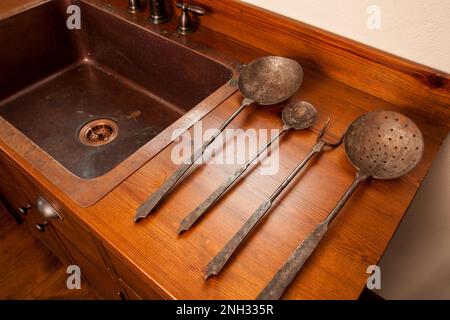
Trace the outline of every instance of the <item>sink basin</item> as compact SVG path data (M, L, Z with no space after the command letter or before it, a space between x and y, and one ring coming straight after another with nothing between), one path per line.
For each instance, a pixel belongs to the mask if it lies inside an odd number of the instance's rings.
M143 19L129 14L124 10L114 9L96 1L56 1L48 1L0 21L0 43L5 44L0 53L0 138L46 176L58 187L81 206L92 205L176 138L172 133L176 129L187 129L236 91L233 79L236 74L236 63L182 39L167 37L158 33ZM70 30L66 27L67 5L77 4L81 10L81 30Z

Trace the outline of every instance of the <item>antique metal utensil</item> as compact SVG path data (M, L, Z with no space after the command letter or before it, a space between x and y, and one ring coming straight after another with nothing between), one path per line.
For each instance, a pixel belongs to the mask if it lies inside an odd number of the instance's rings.
M146 217L156 206L172 189L175 185L185 174L197 159L201 157L205 151L236 116L248 106L256 102L260 105L270 105L279 103L284 101L291 97L299 88L303 80L303 69L297 61L286 58L274 56L268 56L256 60L244 67L240 74L238 82L239 89L244 98L239 108L224 122L213 136L200 148L193 153L187 163L182 164L163 185L157 190L137 209L135 219L136 222Z
M278 187L269 198L264 201L260 206L233 237L208 265L205 274L205 278L218 274L236 250L260 221L266 216L275 200L303 168L315 155L319 154L327 147L335 148L340 145L344 135L335 143L331 143L324 140L323 137L332 117L330 117L320 132L316 144L312 147L310 151L300 163Z
M296 101L284 108L282 114L283 126L282 130L269 141L266 145L262 147L244 164L240 167L230 176L226 182L219 187L201 204L197 208L184 218L180 225L178 232L179 234L190 229L200 217L210 209L231 187L238 179L249 167L253 162L259 158L262 153L266 150L277 140L284 134L292 130L301 130L309 128L315 123L317 116L317 111L312 104L304 101Z
M269 300L279 299L305 263L326 233L330 224L361 182L370 177L377 179L393 179L404 175L415 167L422 157L424 146L422 134L414 122L404 115L390 111L376 111L365 114L351 124L345 138L345 147L348 158L354 167L358 170L354 181L340 200L324 221L317 226L290 256L285 264L278 272L256 299Z

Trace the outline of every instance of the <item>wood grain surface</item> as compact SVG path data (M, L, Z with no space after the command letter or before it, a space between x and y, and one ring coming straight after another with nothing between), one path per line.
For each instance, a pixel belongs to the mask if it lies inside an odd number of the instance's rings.
M332 224L328 233L285 295L285 299L357 299L366 283L368 266L378 262L427 172L438 149L449 131L450 122L448 76L329 34L323 33L302 24L275 16L235 1L197 1L208 6L211 15L201 18L205 26L188 38L245 62L268 53L297 58L305 67L305 80L297 95L291 99L308 100L319 110L319 120L314 128L285 136L280 144L280 169L275 175L262 176L258 167L253 168L210 212L194 229L177 238L176 232L180 221L231 174L238 165L205 164L198 167L164 202L155 213L139 224L135 224L133 219L136 208L178 168L171 160L172 143L91 208L80 208L68 199L36 170L0 141L0 149L19 164L42 189L44 193L56 199L99 238L105 245L136 271L136 276L166 298L185 299L254 299L297 246L334 206L354 178L355 171L348 161L343 148L328 152L312 162L282 195L269 216L257 229L220 275L205 282L203 272L207 264L233 235L258 206L288 174L304 156L315 141L318 129L329 116L333 117L328 137L335 138L341 134L349 123L367 111L385 109L401 112L412 118L423 132L425 140L425 155L417 168L402 178L390 181L368 181L361 186ZM232 123L231 128L252 129L280 128L279 106L265 107L251 106ZM238 107L242 97L237 92L206 117L202 124L204 129L215 128ZM273 23L273 29L264 28L264 23L252 20L264 18ZM109 0L111 7L124 8L124 1ZM163 27L173 31L176 21ZM219 25L215 18L233 22Z

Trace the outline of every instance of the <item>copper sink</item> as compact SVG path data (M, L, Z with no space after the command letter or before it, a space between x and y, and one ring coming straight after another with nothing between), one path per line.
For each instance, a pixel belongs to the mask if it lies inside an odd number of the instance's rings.
M176 129L187 129L236 91L232 78L236 76L236 63L187 40L167 37L156 32L145 20L129 14L125 10L113 9L95 0L65 1L47 1L0 21L0 111L0 139L29 162L80 206L92 205L176 138L172 133ZM66 26L67 6L77 4L81 10L81 30L69 30Z

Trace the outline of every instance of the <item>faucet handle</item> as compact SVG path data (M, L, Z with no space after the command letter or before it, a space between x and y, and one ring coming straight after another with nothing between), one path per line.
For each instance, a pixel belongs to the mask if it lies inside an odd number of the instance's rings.
M196 30L196 27L192 21L189 12L192 12L193 14L201 16L201 15L205 15L206 12L202 7L198 6L191 5L181 2L177 2L176 6L181 9L182 13L179 19L179 23L177 28L177 32L182 35L186 35L192 33Z
M206 12L202 7L193 5L186 4L182 2L177 2L176 6L181 9L183 13L186 13L191 12L197 15L199 15L201 16L206 14Z

